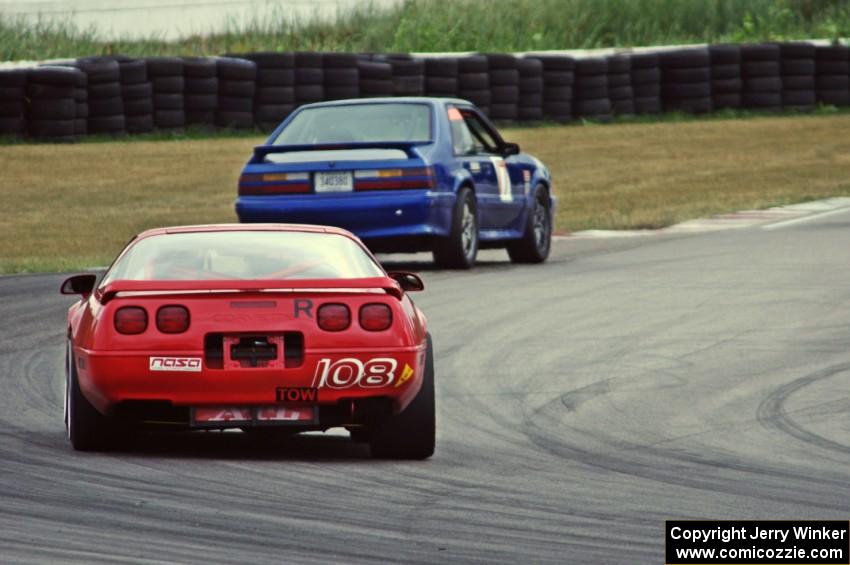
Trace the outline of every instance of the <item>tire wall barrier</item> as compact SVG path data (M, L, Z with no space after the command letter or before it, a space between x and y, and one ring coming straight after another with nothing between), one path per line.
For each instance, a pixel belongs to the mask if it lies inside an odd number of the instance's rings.
M819 104L850 106L850 47L843 45L821 46L806 41L739 45L725 44L576 58L557 54L516 55L493 53L418 58L407 54L367 54L300 52L231 53L220 57L149 57L102 56L48 63L37 67L0 70L0 134L66 143L86 134L137 134L160 130L179 130L189 126L256 129L269 133L299 105L328 100L398 96L457 97L471 101L496 121L604 119L619 115L655 114L665 111L702 113L733 108L771 112L812 110Z

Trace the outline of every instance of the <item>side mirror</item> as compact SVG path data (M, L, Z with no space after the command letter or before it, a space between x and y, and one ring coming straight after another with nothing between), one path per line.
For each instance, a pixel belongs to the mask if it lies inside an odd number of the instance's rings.
M93 274L79 274L67 278L61 285L60 290L61 294L68 295L83 295L83 297L87 297L93 291L97 277Z
M389 272L388 276L398 282L401 288L406 292L415 291L420 291L424 290L424 284L421 278L415 274L407 272Z
M516 155L520 153L520 148L517 143L505 142L502 147L502 152L504 156Z

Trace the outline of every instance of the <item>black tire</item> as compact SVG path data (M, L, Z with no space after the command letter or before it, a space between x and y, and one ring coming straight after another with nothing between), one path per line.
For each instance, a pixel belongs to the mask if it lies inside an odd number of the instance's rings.
M279 105L264 105L255 107L254 116L257 122L278 124L286 118L292 111L296 107L292 104L283 104Z
M29 105L28 112L32 118L42 120L63 120L74 119L76 112L76 102L72 99L47 99L45 100L31 100Z
M515 86L519 83L520 75L518 69L491 69L489 72L489 81L492 86Z
M594 87L590 88L582 87L578 87L574 89L574 99L578 101L591 100L609 97L609 88L605 85L600 87Z
M665 101L665 109L677 110L696 114L707 113L713 111L713 104L712 99L709 95L701 97L685 98L675 100Z
M324 72L322 68L308 67L304 67L300 68L296 68L294 76L295 78L295 84L299 86L304 85L322 85L324 82Z
M151 82L155 93L168 94L182 94L185 89L185 79L181 76L153 76Z
M577 75L573 87L575 90L582 89L588 89L604 87L608 86L608 74L599 74L597 75Z
M392 74L394 78L401 77L415 77L424 75L424 60L420 59L402 59L392 58L388 60L391 66Z
M254 110L253 98L219 96L218 101L218 108L227 112L245 112L252 113Z
M285 86L290 87L295 84L295 70L291 68L280 69L274 68L276 69L258 69L258 73L257 82L258 86Z
M217 77L217 65L215 59L206 57L183 57L183 76L189 79L207 79Z
M787 75L793 76L806 75L814 75L816 71L816 68L814 59L783 59L780 64L780 70L783 77Z
M119 69L120 83L123 85L132 85L149 82L148 81L147 63L143 60L132 60L128 61L119 62Z
M148 98L142 98L129 100L125 100L123 104L124 108L124 113L128 116L137 116L150 114L154 111L153 100L149 96Z
M613 101L631 100L634 97L632 87L630 86L620 86L622 87L610 88L608 90L608 97Z
M359 83L359 72L356 66L352 68L328 68L324 69L324 84L326 88L333 87L344 87L357 86Z
M74 87L77 82L77 75L83 74L79 69L71 67L53 66L45 66L34 68L28 70L27 81L28 85L36 84L41 85L68 86Z
M107 83L92 84L88 86L88 97L95 99L111 98L123 95L122 94L121 86L119 82L111 82Z
M604 58L589 58L585 59L577 59L575 66L575 73L583 78L589 75L607 75L608 71L608 60ZM579 78L580 82L583 79Z
M757 44L741 45L740 48L742 61L778 61L780 57L780 49L778 45L764 43L766 44Z
M573 86L546 86L543 91L544 101L547 103L559 103L572 101L574 97Z
M492 100L492 96L488 88L484 90L478 90L462 91L458 92L458 96L462 99L470 101L480 109L486 113Z
M134 134L151 132L154 128L153 116L150 113L145 115L133 116L127 116L125 119L127 132Z
M125 101L143 99L150 99L153 95L153 89L150 82L143 82L134 84L122 85L121 90L121 96Z
M608 74L608 84L609 88L621 87L626 86L631 86L632 82L630 73L625 73Z
M511 54L499 53L484 53L483 55L487 58L489 70L498 69L512 69L516 68L517 60L515 56Z
M73 84L61 85L31 83L26 86L27 96L34 99L45 99L66 98L73 97L76 89Z
M698 83L692 83L666 84L662 86L662 94L665 99L702 98L710 95L710 82L700 82Z
M712 97L713 108L716 110L725 109L738 109L742 107L742 98L740 93L727 93L723 94L714 94Z
M17 99L24 99L26 89L22 86L3 86L0 83L0 100Z
M424 94L424 75L419 75L415 76L394 76L393 81L393 94L396 96L420 96Z
M251 98L255 95L256 89L256 81L251 81L220 80L219 83L219 95L228 97Z
M615 55L608 57L608 70L609 74L628 74L631 69L631 58L627 55Z
M202 111L186 110L185 115L187 124L195 124L214 125L216 120L216 111Z
M323 56L321 53L313 52L298 52L294 54L293 66L298 67L317 67L321 68L323 65Z
M706 66L704 67L682 68L673 68L665 70L663 77L664 82L679 83L686 83L705 82L711 79L710 67Z
M632 86L634 96L643 98L652 97L660 97L661 93L661 84L657 82L655 83L650 83L636 84Z
M114 424L110 419L98 412L81 391L79 384L75 360L69 343L66 351L65 420L67 436L74 450L79 451L99 451L114 447L117 437Z
M708 66L710 63L709 51L705 48L684 48L659 53L659 66L665 69L674 68L688 68L693 67Z
M824 75L816 77L816 86L818 90L838 90L850 88L850 78L846 75Z
M76 66L86 74L90 85L96 84L118 82L120 81L120 67L118 61L112 58L106 57L90 57L76 60Z
M325 100L337 100L358 98L360 94L359 86L325 86Z
M812 90L787 90L782 92L782 104L786 107L802 107L814 106L816 103L816 93Z
M839 106L845 106L850 105L850 93L845 89L828 89L824 90L819 90L816 92L817 100L822 103Z
M488 73L462 73L458 75L457 83L459 90L473 90L486 89L490 87L490 79Z
M776 77L780 75L780 65L778 61L746 61L741 64L741 70L742 76L749 78L754 77Z
M544 116L554 119L554 120L565 121L572 119L572 103L569 101L544 101L543 108Z
M431 337L429 333L426 337L427 345L425 363L420 391L403 412L370 425L369 442L372 457L386 459L401 459L422 460L432 456L435 449L436 419L433 348Z
M608 118L611 112L611 101L607 98L597 98L599 99L581 100L576 99L573 103L573 110L575 115L579 117L600 118Z
M254 118L252 112L227 111L221 110L216 113L216 125L223 127L228 127L242 129L251 129L254 125Z
M746 92L742 94L742 100L743 106L747 108L764 109L772 109L781 107L782 103L782 96L780 92Z
M384 62L360 60L358 64L359 75L361 80L368 79L392 79L392 68L391 64Z
M185 80L184 91L187 94L196 94L200 95L217 94L219 90L219 81L217 77L209 77L207 78L188 78Z
M633 71L636 69L653 69L659 67L659 62L658 53L639 53L631 55L631 67Z
M736 64L740 63L741 55L740 46L736 45L722 44L708 46L711 66Z
M248 59L252 61L257 65L258 69L281 68L290 68L294 67L295 57L293 53L265 52L255 52L253 53L245 54L237 57Z
M88 129L90 133L120 134L126 131L126 117L121 113L120 115L100 116L90 116L88 119Z
M542 263L547 259L551 248L552 225L551 204L548 192L545 186L538 184L535 188L533 196L533 206L528 215L525 231L521 239L510 242L507 247L508 255L513 263Z
M315 102L323 100L324 96L324 87L320 84L308 84L296 86L294 90L296 100L299 104ZM362 83L361 84L361 92L364 91Z
M435 77L456 78L458 74L458 60L455 58L441 58L431 58L425 59L424 74L429 77ZM390 74L391 72L391 65L390 67ZM492 70L492 66L489 68Z
M124 108L123 99L120 97L112 97L114 98L98 99L89 100L89 106L91 114L97 116L106 116L119 115L124 113Z
M458 87L458 79L454 78L439 76L425 76L425 92L429 95L444 95L453 96L457 93ZM361 81L361 88L363 88L363 84L368 81ZM511 87L500 87L503 88L513 88Z
M490 110L489 117L494 120L514 120L518 118L518 107L516 103L504 103L493 101L490 106Z
M636 97L633 101L635 112L637 114L656 114L661 113L662 109L661 101L658 96L649 96L645 97Z
M28 70L26 69L7 69L3 70L0 70L0 86L5 87L21 87L26 86Z
M519 106L517 114L517 119L525 121L533 121L542 120L544 116L543 110L541 106Z
M184 61L178 57L151 57L146 59L146 62L149 76L153 77L162 76L172 76L183 77Z
M491 87L491 104L515 104L519 101L520 95L520 91L518 86L506 86L497 86ZM449 93L453 95L457 91L450 91Z
M185 127L185 114L184 110L156 110L153 115L154 123L157 128L171 129L172 128L181 128Z
M278 104L292 104L295 100L295 91L293 87L263 87L258 89L255 96L255 101L258 105L269 104L273 105Z
M474 266L479 244L479 238L476 200L473 191L468 187L461 187L458 192L456 202L452 216L452 223L449 235L436 241L433 248L434 263L440 268L457 269L469 269Z
M246 59L230 58L219 58L217 61L217 75L220 79L240 81L255 81L257 74L257 67L255 63Z
M778 77L757 77L753 78L744 79L744 91L753 92L778 92L782 90L783 85L782 80Z
M850 60L850 47L842 45L835 45L831 46L817 46L815 50L815 57L819 62L828 60L845 61Z
M846 75L850 70L850 62L846 61L832 60L825 60L816 62L816 73L819 75Z
M173 93L166 94L156 93L153 97L154 106L156 110L183 110L185 107L185 99L184 94L180 93L172 94Z
M799 76L787 76L782 78L782 85L784 90L814 90L816 87L815 75L801 75Z
M542 62L543 66L545 72L554 71L566 71L570 72L574 71L576 62L574 58L566 56L548 55L533 56Z
M743 82L739 79L723 79L721 80L713 80L711 83L711 88L712 94L740 93L743 88Z
M813 44L804 42L788 42L784 43L780 43L779 45L781 57L785 59L813 59L815 55L815 47Z
M73 136L74 132L74 119L64 120L36 120L30 119L27 124L28 130L31 135L35 137L62 137Z
M0 117L18 117L23 115L25 106L23 99L17 99L13 100L5 99L0 99ZM63 102L63 98L55 101L58 102ZM46 100L42 100L41 102L46 102Z
M79 102L75 104L75 112L74 117L75 119L88 118L89 116L89 110L88 103L84 102L80 103Z
M457 59L458 72L461 74L468 74L487 73L489 69L487 58L481 55L472 55Z
M356 67L358 60L356 55L349 53L325 53L323 56L323 67L326 69L337 68L335 69Z
M742 74L740 63L735 63L733 64L724 64L712 65L711 70L711 76L712 80L740 79Z
M0 117L0 135L19 135L23 134L25 127L25 123L23 117Z
M542 77L525 77L520 80L519 87L521 96L524 97L530 94L537 95L542 95L544 85Z
M187 110L191 109L191 110L196 112L203 111L209 111L217 109L218 103L218 97L214 94L186 94L184 97L184 108Z
M572 71L552 71L546 70L543 74L544 83L547 87L572 86L575 82L575 73Z

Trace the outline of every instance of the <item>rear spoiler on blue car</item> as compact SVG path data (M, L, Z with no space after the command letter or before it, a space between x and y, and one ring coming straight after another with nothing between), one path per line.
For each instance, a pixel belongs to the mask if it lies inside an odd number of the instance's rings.
M275 154L304 151L318 151L337 150L360 149L397 149L402 150L410 155L410 150L415 147L428 145L434 142L430 141L394 141L392 142L354 142L327 144L285 145L262 145L254 147L254 154L257 159L262 159L270 154Z

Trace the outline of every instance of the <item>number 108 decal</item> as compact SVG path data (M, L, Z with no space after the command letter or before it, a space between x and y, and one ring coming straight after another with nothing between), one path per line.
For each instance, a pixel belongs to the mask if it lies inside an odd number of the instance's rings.
M329 359L322 359L318 362L312 385L315 388L321 388L344 389L356 386L367 388L375 388L387 386L393 383L398 363L394 358L374 358L365 362L355 358L344 358L333 362Z

